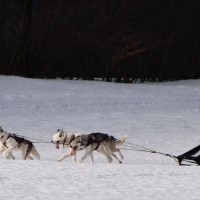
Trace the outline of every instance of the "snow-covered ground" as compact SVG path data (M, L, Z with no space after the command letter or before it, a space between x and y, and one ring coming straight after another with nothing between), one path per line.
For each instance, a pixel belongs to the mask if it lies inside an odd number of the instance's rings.
M200 141L200 80L195 80L161 83L125 84L85 81L51 80L29 79L11 76L0 76L0 125L9 132L49 142L59 127L65 131L88 133L93 132L107 133L120 139L124 134L128 134L127 141L159 152L179 155L198 145ZM0 154L0 199L13 200L55 200L59 199L104 200L141 199L176 200L183 199L200 200L199 179L200 175L199 166L180 166L171 158L162 155L133 151L121 150L125 158L122 165L118 164L115 160L109 165L104 156L95 152L94 157L95 163L91 165L89 157L82 163L72 163L72 159L68 158L59 163L55 161L68 150L65 148L56 149L54 144L48 143L34 143L41 156L41 160L23 161L19 152L14 152L16 161L7 160ZM77 154L79 160L83 153L81 152Z

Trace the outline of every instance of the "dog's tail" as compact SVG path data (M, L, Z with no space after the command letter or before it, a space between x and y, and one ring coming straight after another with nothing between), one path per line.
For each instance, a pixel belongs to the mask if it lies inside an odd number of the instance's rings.
M30 153L34 156L39 160L40 160L40 156L38 152L37 152L35 147L32 145L32 148Z
M123 145L123 144L125 141L127 137L127 135L124 135L122 139L120 140L116 140L116 144L117 146L122 145Z

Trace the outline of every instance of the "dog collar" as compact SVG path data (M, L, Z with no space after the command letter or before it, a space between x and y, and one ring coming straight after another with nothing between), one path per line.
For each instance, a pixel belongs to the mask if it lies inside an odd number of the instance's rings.
M67 136L66 134L63 144L63 149L66 141ZM69 145L74 139L75 138L73 134L72 140L71 138L70 142L66 145Z

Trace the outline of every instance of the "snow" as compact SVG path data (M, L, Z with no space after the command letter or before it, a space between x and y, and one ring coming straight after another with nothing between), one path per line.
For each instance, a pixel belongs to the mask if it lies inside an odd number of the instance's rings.
M107 133L119 139L126 133L128 142L163 153L168 153L172 155L179 155L198 145L200 140L200 122L200 80L194 80L160 83L126 84L110 83L94 81L83 81L30 79L12 76L0 76L0 124L6 131L24 136L35 142L35 138L49 143L58 128L65 131L86 133L93 132ZM122 166L115 160L109 165L104 156L98 153L94 152L95 163L91 165L89 157L82 163L72 163L72 159L68 158L59 163L55 161L67 151L67 148L56 149L54 144L48 143L33 143L41 156L41 160L32 160L23 161L19 151L14 152L15 160L7 160L0 154L0 182L0 189L1 199L23 200L35 200L76 199L109 200L134 199L146 200L153 199L172 200L183 199L196 200L200 199L199 180L200 172L198 166L179 166L173 159L163 155L121 149L124 158ZM84 150L78 153L78 160L83 156Z

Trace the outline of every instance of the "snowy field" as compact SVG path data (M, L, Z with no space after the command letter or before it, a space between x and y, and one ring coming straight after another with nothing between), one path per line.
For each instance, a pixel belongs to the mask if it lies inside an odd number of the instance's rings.
M195 80L161 83L123 84L114 83L83 81L51 80L29 79L11 76L0 76L0 125L10 133L16 133L23 136L42 140L49 143L58 128L66 131L87 133L91 132L98 132L107 133L119 139L125 134L129 135L126 141L135 144L164 153L179 155L198 145L200 141L200 80ZM22 160L20 152L14 152L15 160L6 160L1 153L0 158L0 189L1 199L12 200L53 200L62 199L75 200L79 199L84 200L138 200L200 200L200 171L198 166L179 166L173 159L163 155L133 151L121 150L124 157L123 164L118 164L115 160L109 165L104 156L95 152L94 157L95 163L91 165L89 157L82 163L72 163L72 159L68 158L59 163L55 161L68 150L65 148L56 149L54 144L48 143L33 143L41 156L41 160L27 161ZM81 152L77 154L79 160L83 153Z

